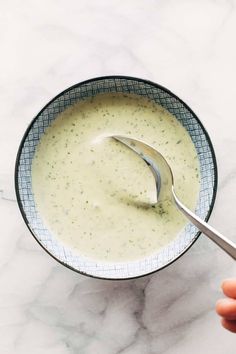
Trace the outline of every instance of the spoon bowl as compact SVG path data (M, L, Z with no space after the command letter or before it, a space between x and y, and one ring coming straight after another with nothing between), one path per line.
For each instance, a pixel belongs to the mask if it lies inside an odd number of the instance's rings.
M178 208L198 229L212 240L235 260L236 260L236 244L235 244L220 233L201 219L184 205L178 198L175 192L174 185L174 179L173 174L171 168L166 160L162 154L149 145L139 140L134 139L129 137L121 136L112 136L113 138L122 143L139 155L147 164L151 170L154 176L156 188L157 202L161 202L167 199L171 199L170 196L172 196L172 199Z
M150 169L154 177L155 181L157 202L162 202L167 199L171 199L172 194L171 189L174 183L174 179L172 171L168 163L161 153L160 153L149 145L140 140L132 139L128 137L117 135L113 136L113 138L122 143L128 147L141 157L146 163Z

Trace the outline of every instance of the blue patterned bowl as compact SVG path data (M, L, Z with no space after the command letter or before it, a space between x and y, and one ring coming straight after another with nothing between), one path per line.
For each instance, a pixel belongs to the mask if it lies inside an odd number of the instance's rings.
M15 185L18 204L26 224L34 237L47 252L58 261L69 268L86 275L107 279L126 279L145 275L161 269L170 264L183 254L194 242L198 237L200 233L193 225L188 224L178 237L162 250L151 256L139 261L116 263L100 262L82 257L60 243L49 231L44 225L40 216L36 210L31 182L31 166L36 147L45 130L57 116L61 112L77 101L100 93L111 92L117 92L132 93L148 97L161 105L174 115L187 130L196 148L200 162L201 178L200 194L196 212L201 218L208 220L214 204L217 187L217 166L214 151L209 136L200 121L190 108L174 94L160 85L142 79L120 76L108 76L88 80L70 87L58 95L45 106L33 120L24 135L17 154L15 173Z

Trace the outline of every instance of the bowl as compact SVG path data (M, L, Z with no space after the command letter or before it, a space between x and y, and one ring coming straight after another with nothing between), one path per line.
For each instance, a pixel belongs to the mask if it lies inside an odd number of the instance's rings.
M176 260L188 250L201 233L190 222L175 239L163 249L148 257L137 261L111 263L88 259L79 255L56 239L45 226L36 208L32 188L31 173L32 161L36 148L45 130L60 113L77 101L102 93L114 92L131 93L149 98L162 106L175 116L188 132L196 149L199 158L201 175L199 199L195 212L203 219L208 220L214 205L217 187L217 168L214 150L209 135L196 115L185 103L174 94L165 88L155 83L138 78L122 76L107 76L92 79L79 83L63 91L48 103L31 122L23 137L17 154L15 170L15 185L17 200L23 218L28 228L36 240L48 254L65 266L84 275L106 279L125 279L143 276L162 269Z

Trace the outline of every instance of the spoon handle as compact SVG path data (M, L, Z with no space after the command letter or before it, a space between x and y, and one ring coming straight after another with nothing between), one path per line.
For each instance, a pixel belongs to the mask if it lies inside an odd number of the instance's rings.
M186 206L181 203L175 194L174 190L172 189L174 200L178 208L196 227L213 241L227 253L235 260L236 260L236 244L224 236L200 218L186 207Z

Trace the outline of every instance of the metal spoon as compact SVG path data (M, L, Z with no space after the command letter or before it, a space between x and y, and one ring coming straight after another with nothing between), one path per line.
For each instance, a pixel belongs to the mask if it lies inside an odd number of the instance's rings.
M172 197L176 205L181 212L203 233L207 236L213 241L234 259L236 260L236 244L230 240L229 240L187 208L178 198L175 193L174 186L174 179L172 171L169 165L163 156L156 150L150 146L143 142L138 140L132 139L128 137L122 136L112 136L112 137L125 145L135 152L147 163L153 174L155 179L157 196L157 202L158 202L167 196ZM164 186L163 188L162 183Z

